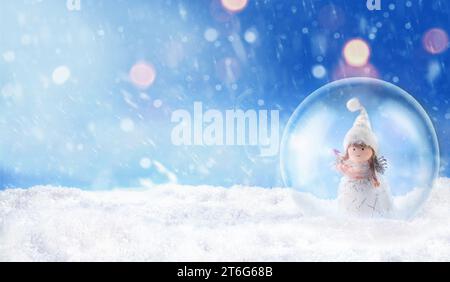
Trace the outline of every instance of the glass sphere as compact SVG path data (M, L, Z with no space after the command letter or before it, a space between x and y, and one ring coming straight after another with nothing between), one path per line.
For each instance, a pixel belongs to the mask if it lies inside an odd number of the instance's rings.
M367 111L373 131L378 141L378 155L385 157L388 166L382 178L389 186L394 201L395 217L410 218L428 196L439 171L439 148L435 130L429 117L420 104L409 94L397 86L380 80L369 78L349 78L330 83L315 91L300 104L291 117L284 131L280 150L282 178L286 186L310 193L321 199L336 199L339 183L342 176L335 168L336 154L345 152L343 141L346 134L353 125L358 114L347 109L347 102L353 98L358 98Z

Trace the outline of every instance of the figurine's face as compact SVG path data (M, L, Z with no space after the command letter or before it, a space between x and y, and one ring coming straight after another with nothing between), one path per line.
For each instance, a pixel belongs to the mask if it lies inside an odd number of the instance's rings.
M368 161L372 158L373 154L373 151L371 147L365 145L361 145L353 144L354 145L350 145L347 152L348 152L349 160L356 163L363 163Z

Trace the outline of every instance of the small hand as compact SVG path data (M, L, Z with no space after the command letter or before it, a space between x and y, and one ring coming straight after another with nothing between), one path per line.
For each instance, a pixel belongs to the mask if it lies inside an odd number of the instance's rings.
M346 173L348 172L349 168L350 167L342 162L340 162L336 164L336 166L337 170L345 174Z
M376 179L374 179L373 178L372 183L374 187L374 188L378 188L380 186L380 182Z

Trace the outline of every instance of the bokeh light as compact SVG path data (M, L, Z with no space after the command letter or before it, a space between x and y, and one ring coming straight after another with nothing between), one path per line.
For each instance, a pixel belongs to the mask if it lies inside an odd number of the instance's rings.
M312 73L315 78L320 79L324 78L326 76L327 72L324 66L322 65L315 65L312 69Z
M12 51L8 51L3 53L3 58L5 62L10 63L14 61L15 59L15 53Z
M252 28L246 31L244 35L244 38L247 43L251 44L255 43L258 39L258 33L256 29Z
M248 0L221 0L221 2L224 8L230 12L234 13L242 11L247 5L248 4Z
M143 89L147 88L153 84L155 80L156 76L156 72L154 67L150 64L145 62L141 62L136 64L131 68L129 75L129 77L132 83L136 86Z
M66 66L60 66L56 68L55 69L52 74L52 78L53 82L57 85L62 85L70 78L71 74L70 69Z
M141 159L139 163L140 163L140 165L142 168L147 169L151 167L152 163L150 159L146 157L145 157Z
M120 121L120 128L125 132L130 132L134 130L135 128L134 121L132 119L128 118L125 118Z
M208 42L212 42L216 41L219 35L218 31L216 29L212 28L207 28L204 33L204 37Z
M367 64L369 60L370 56L370 50L369 46L364 40L360 39L353 39L346 43L343 53L344 57L344 58L348 65L356 67L361 67Z
M423 43L425 50L432 54L439 54L444 52L448 49L449 45L449 38L447 34L444 30L438 28L434 28L429 30L425 33L425 34L423 38Z

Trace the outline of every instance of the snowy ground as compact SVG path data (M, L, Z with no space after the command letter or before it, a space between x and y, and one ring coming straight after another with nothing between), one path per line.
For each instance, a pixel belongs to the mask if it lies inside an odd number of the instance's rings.
M321 203L309 196L287 189L269 189L237 187L229 189L210 187L160 186L144 190L125 191L89 192L76 189L41 187L25 190L9 190L0 192L0 261L306 261L450 261L450 179L441 179L426 204L412 221L347 219L330 216L312 216L313 207Z

